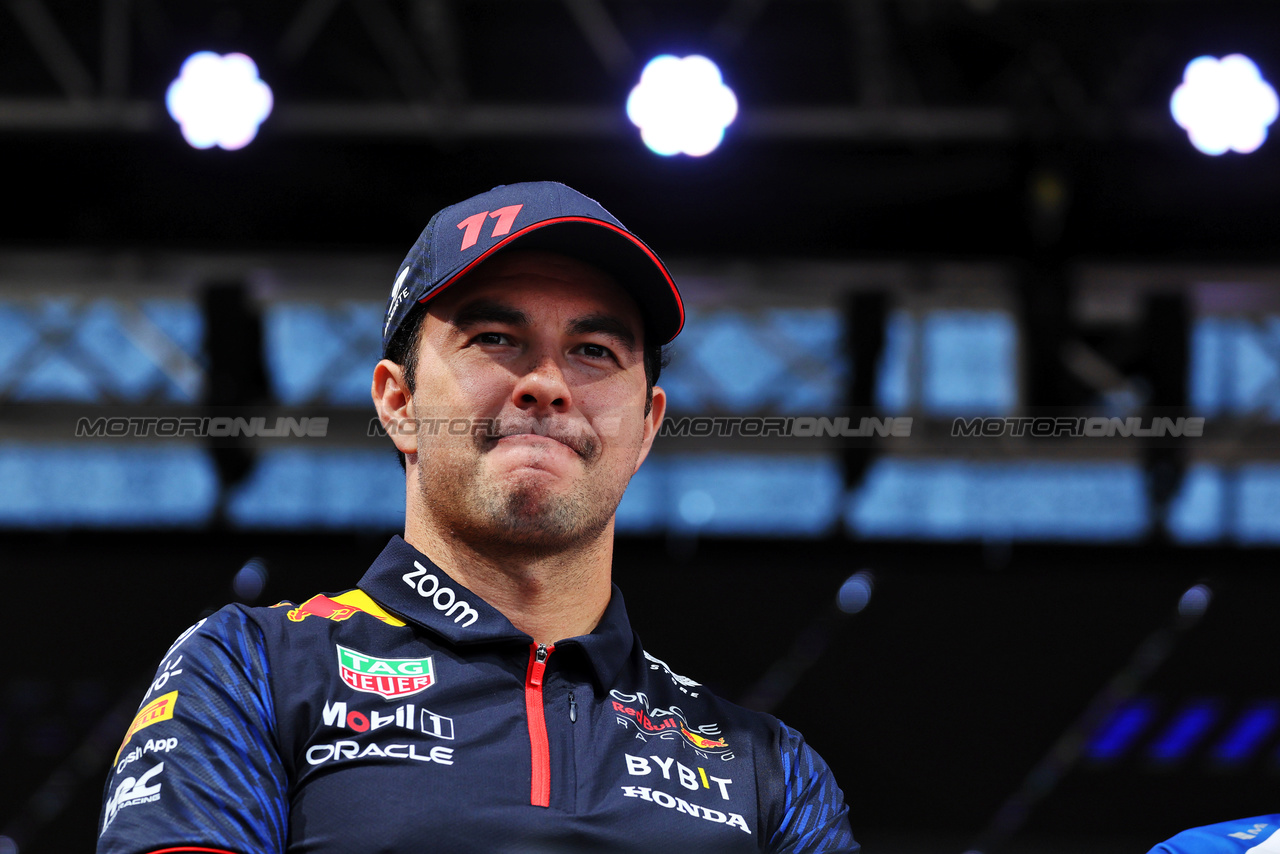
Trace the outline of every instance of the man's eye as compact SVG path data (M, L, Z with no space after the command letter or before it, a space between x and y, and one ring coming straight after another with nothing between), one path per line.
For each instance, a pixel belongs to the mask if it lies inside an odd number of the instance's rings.
M477 335L473 339L476 343L483 344L499 345L509 343L508 336L503 333L497 332L485 332Z
M612 354L608 348L598 344L584 344L580 347L582 354L590 358L611 358Z

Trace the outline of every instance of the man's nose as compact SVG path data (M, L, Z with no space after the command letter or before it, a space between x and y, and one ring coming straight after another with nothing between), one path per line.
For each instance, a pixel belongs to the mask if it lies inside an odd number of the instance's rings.
M564 412L572 405L571 394L562 367L553 356L547 355L542 357L527 371L519 377L513 390L513 403L522 409L545 410Z

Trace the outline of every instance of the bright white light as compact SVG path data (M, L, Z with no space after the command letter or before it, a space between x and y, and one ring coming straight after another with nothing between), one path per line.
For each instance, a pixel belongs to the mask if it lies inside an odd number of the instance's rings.
M193 54L183 63L179 77L170 84L166 97L166 105L169 113L179 124L185 140L195 148L206 149L216 145L228 151L242 148L255 138L260 125L270 113L273 105L272 91L267 84L258 78L257 65L246 55L234 53L223 56L205 51Z
M697 55L680 58L670 55L661 55L651 60L642 73L640 81L628 97L626 108L629 119L640 128L643 141L655 153L666 156L682 153L693 156L702 156L714 150L722 141L725 129L737 115L737 100L731 89L724 85L720 71L710 59Z
M1268 127L1276 120L1279 106L1275 89L1263 79L1257 66L1247 56L1232 54L1219 60L1209 56L1201 56L1191 61L1185 69L1183 83L1175 90L1170 103L1171 112L1176 122L1187 131L1191 142L1199 151L1216 156L1230 150L1245 154L1253 152L1266 140Z

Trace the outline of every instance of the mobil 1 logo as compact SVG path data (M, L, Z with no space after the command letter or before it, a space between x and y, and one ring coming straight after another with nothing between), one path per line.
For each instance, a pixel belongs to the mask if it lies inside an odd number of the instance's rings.
M378 730L388 726L411 731L446 740L454 740L454 723L453 718L435 713L425 708L416 707L414 703L406 703L384 713L375 709L365 712L349 707L347 702L326 702L322 715L323 725L350 730L359 733Z

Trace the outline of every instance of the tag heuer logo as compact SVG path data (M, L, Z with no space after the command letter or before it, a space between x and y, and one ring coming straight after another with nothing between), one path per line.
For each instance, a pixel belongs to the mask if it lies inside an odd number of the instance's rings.
M345 684L357 691L377 694L389 700L416 694L431 686L435 681L431 658L386 659L370 656L336 644L340 677Z

